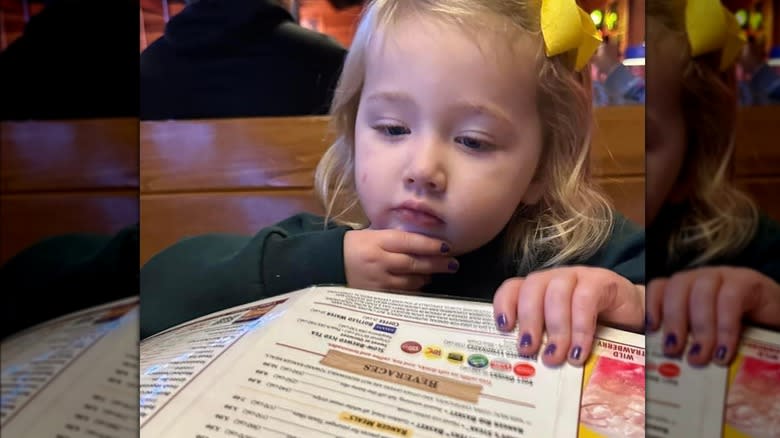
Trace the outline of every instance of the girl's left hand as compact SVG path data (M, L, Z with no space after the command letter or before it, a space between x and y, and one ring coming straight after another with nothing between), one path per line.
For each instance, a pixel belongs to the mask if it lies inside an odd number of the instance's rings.
M499 330L511 331L517 322L519 330L518 352L523 355L535 355L540 348L543 330L547 332L548 339L542 359L546 365L558 365L567 360L574 365L582 365L590 354L599 317L602 321L642 331L645 309L644 287L635 285L625 278L610 270L602 268L575 266L556 268L534 272L527 276L508 279L498 289L493 299L494 315Z
M734 357L741 332L741 322L744 317L757 324L780 328L780 285L759 271L742 267L714 266L697 268L677 273L669 278L653 280L648 286L647 297L647 331L655 331L662 327L664 332L664 352L671 356L679 356L686 350L689 333L693 339L688 355L689 364L700 366L708 364L711 360L721 365L728 365Z

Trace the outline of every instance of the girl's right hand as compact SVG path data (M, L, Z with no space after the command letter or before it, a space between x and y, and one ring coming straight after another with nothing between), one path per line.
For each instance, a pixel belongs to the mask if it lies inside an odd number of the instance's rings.
M346 279L349 287L379 290L402 290L417 291L430 281L431 273L455 273L459 266L457 260L451 256L449 243L423 235L397 230L380 230L365 229L346 231L343 247Z

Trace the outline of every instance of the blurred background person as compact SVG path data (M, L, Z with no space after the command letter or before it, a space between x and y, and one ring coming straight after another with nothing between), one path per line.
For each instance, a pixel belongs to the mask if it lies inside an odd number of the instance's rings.
M754 38L748 38L748 42L743 48L737 64L737 77L739 82L740 104L744 106L759 105L780 104L780 75L776 69L769 65L769 60L764 48L764 44Z
M625 65L621 59L618 46L610 42L607 36L599 48L592 61L592 75L594 87L594 101L597 106L641 104L645 104L645 83L644 78Z
M138 112L138 53L137 22L138 0L48 0L42 3L43 8L24 24L23 33L0 52L0 119L7 120L88 118L93 117L136 117ZM9 8L3 15L9 22L14 12ZM127 20L135 15L136 20Z
M141 90L140 99L142 120L311 115L327 114L346 51L335 39L300 26L289 11L289 4L280 0L199 0L190 3L166 24L163 36L150 44L141 54Z

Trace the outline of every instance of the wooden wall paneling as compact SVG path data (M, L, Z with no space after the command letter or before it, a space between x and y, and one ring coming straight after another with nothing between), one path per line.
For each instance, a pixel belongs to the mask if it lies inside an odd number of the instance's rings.
M345 47L349 48L351 44L362 8L358 6L340 10L334 9L327 0L300 0L298 11L299 16L298 21L302 26L328 35L335 39Z

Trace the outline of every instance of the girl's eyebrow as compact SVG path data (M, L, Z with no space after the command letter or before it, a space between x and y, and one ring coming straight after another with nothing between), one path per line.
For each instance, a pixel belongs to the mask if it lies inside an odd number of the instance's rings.
M372 93L366 97L366 102L374 101L404 104L407 105L415 105L414 99L409 95L405 93L401 92L393 91L380 91Z
M479 102L462 99L455 102L451 109L458 111L461 111L468 114L483 115L490 117L508 125L513 126L512 120L506 112L498 106L487 102Z
M450 108L451 110L469 114L484 115L494 118L500 122L512 125L512 120L507 113L496 105L486 102L482 102L460 99L455 102ZM379 102L397 103L403 105L416 106L414 99L408 94L402 92L392 91L378 91L372 93L366 97L366 101L370 102L374 101Z

